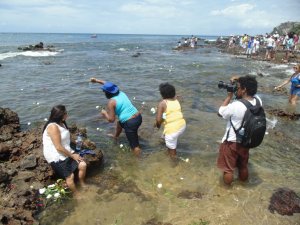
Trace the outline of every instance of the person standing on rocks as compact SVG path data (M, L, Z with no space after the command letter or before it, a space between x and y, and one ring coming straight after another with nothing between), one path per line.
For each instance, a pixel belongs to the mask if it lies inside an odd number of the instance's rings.
M257 82L255 77L249 76L245 76L241 77L232 77L230 81L236 83L236 92L234 89L230 90L227 90L227 96L222 104L219 109L218 115L227 120L226 131L222 139L222 142L219 149L219 153L217 161L217 165L219 169L223 172L223 180L225 184L229 185L233 182L234 176L234 171L236 167L238 170L238 176L239 180L244 181L248 180L248 168L249 152L249 148L245 147L240 143L238 143L238 139L234 128L240 128L247 108L239 99L243 99L247 101L252 105L255 106L260 103L262 105L261 99L256 95L257 89ZM231 98L232 99L235 93L237 100L231 102Z
M294 71L295 71L292 76L288 79L286 80L282 83L274 88L276 90L280 89L281 88L290 82L291 82L291 86L289 99L289 103L293 104L291 105L296 105L298 97L299 95L300 97L300 64L297 64L297 65L293 67Z
M75 170L79 169L78 170L78 176L81 186L85 186L85 181L86 171L87 165L84 160L79 154L75 154L70 145L70 133L66 121L68 114L64 105L57 105L52 108L50 116L47 123L45 125L43 131L43 153L46 160L51 166L57 176L65 179L68 186L74 195L78 195L76 186L74 180L75 174Z
M102 109L101 114L108 122L113 123L118 116L118 120L116 124L116 129L113 138L117 139L121 133L123 128L125 131L125 133L128 140L133 153L138 157L141 153L140 145L139 143L138 130L142 122L142 116L141 114L132 103L124 92L120 91L117 85L108 81L100 80L91 77L90 82L102 84L101 88L105 94L105 95L108 100L107 106L107 110Z
M176 91L174 86L168 83L163 83L159 85L159 90L161 95L163 99L159 103L157 108L157 112L156 119L154 126L160 128L162 123L164 125L164 129L163 133L164 135L165 143L168 149L168 153L171 158L175 158L177 145L178 137L183 134L186 128L186 122L184 118L183 119L183 114L181 110L181 106L178 100L176 95Z

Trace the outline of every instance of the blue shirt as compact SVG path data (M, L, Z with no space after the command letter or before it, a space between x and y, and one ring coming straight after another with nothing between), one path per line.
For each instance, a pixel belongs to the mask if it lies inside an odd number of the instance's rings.
M116 102L115 113L118 117L120 122L123 123L125 122L138 112L138 111L133 105L125 93L120 91L118 95L111 98L114 99Z

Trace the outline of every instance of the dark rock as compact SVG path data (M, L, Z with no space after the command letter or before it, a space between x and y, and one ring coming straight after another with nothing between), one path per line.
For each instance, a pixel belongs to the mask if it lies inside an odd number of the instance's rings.
M142 224L143 225L173 225L170 223L164 223L159 221L155 218L153 218Z
M36 167L37 165L37 159L35 155L31 154L32 155L25 156L25 158L21 160L20 164L20 168L23 169L31 169Z
M198 192L193 192L186 190L184 191L183 191L177 195L178 198L189 199L201 199L203 195L202 193Z
M138 52L134 54L133 53L132 57L138 57L142 54L139 52Z
M269 113L273 115L286 118L292 120L298 120L300 118L300 114L298 113L292 113L286 112L280 109L270 109L272 110L268 110L268 114Z
M42 144L42 136L43 124L33 128L30 130L20 131L20 127L18 115L9 109L4 109L0 107L0 168L0 196L4 196L0 205L0 224L39 224L38 221L34 221L32 214L37 215L41 210L36 203L36 196L34 199L33 195L36 195L37 189L44 187L55 182L56 178L51 166L46 161L43 155ZM96 149L96 145L87 138L86 129L82 129L74 125L70 131L71 135L71 142L75 144L75 140L77 132L82 132L85 139L82 147L94 150L95 155L85 155L84 157L88 165L88 171L99 168L102 162L103 154L99 149ZM16 211L15 216L13 212L10 211L11 208ZM34 187L35 191L30 188Z
M10 179L9 174L1 169L0 170L0 183L7 183Z
M0 143L0 160L3 161L7 161L9 158L11 153L10 152L9 146L5 145L4 143Z
M287 188L280 188L276 190L276 191L272 196L270 200L269 210L273 213L276 211L281 215L293 215L293 213L300 213L300 199L295 192Z

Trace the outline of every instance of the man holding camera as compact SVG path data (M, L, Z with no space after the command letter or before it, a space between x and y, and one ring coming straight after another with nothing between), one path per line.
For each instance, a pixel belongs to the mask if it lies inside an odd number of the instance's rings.
M249 148L245 147L240 143L238 138L234 129L238 129L241 125L247 108L239 99L243 99L248 101L254 106L259 103L255 102L259 100L261 105L261 99L256 95L257 89L257 82L255 77L249 76L237 77L235 76L231 78L231 85L225 85L222 82L221 87L219 82L219 88L227 88L227 96L222 105L220 106L218 115L222 117L227 120L226 131L219 149L219 153L217 161L217 165L223 172L223 179L225 184L230 185L233 181L235 168L238 168L238 176L239 180L244 181L248 180L248 170ZM232 103L231 100L235 94L236 99Z

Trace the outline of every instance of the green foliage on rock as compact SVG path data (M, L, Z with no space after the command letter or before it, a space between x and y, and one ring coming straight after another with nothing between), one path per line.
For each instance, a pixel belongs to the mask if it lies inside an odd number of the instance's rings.
M272 34L273 34L277 31L279 34L280 35L285 35L285 34L290 32L294 32L298 34L300 34L300 22L284 22L286 23L281 23L280 25L275 27L271 33Z

